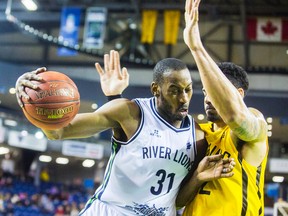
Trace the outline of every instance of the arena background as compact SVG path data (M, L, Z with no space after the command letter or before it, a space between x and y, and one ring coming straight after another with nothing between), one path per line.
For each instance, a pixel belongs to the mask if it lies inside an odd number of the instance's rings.
M162 58L173 57L182 59L191 69L194 82L194 93L189 112L196 118L203 113L203 97L199 78L193 58L183 42L182 34L184 25L184 0L171 1L167 0L96 0L77 1L73 0L37 0L37 11L28 11L20 1L0 0L0 144L4 151L0 157L0 161L4 159L5 149L9 150L15 163L15 173L25 175L31 171L31 165L35 162L39 175L43 168L49 168L50 182L60 182L70 184L79 184L91 189L91 182L101 182L110 151L110 130L88 139L78 140L76 144L84 148L83 152L75 155L74 149L69 148L69 144L61 141L48 141L43 137L40 141L33 137L38 130L25 119L13 93L13 88L17 79L22 73L44 66L51 70L62 72L71 77L77 85L81 96L81 105L80 112L93 112L91 105L98 107L107 101L101 92L98 75L94 67L95 62L103 63L103 54L114 48L121 53L122 66L127 67L130 74L130 86L122 95L127 98L142 97L151 97L149 86L152 79L152 70L155 63ZM200 28L204 45L216 61L231 61L244 67L248 72L250 83L250 90L245 100L247 104L261 110L267 119L274 119L269 123L271 136L269 137L270 151L266 177L267 215L272 215L273 204L280 199L287 200L288 164L288 26L288 2L284 0L273 1L267 0L246 1L242 0L203 0L200 10ZM103 22L105 29L103 36L103 46L99 48L90 48L83 45L86 30L87 14L90 8L105 8L107 21ZM77 44L72 46L59 40L63 8L76 8L80 11ZM253 37L253 24L261 19L267 20L268 41ZM280 21L282 26L282 33L279 40L272 37L275 20ZM76 52L69 56L58 56L60 47ZM95 163L91 168L83 168L82 162L86 159L92 159ZM177 11L173 20L165 20L166 11ZM64 165L56 163L56 157L68 158L70 162ZM38 161L41 155L51 156L52 160L48 162ZM152 10L155 15L144 18L144 12ZM147 22L155 22L155 30L144 24ZM275 182L275 175L284 177L283 182ZM145 42L143 38L144 34L154 40ZM175 35L165 27L165 23L171 26ZM96 149L90 149L92 143L98 144ZM24 138L23 130L27 132L29 138ZM91 150L96 151L93 156Z

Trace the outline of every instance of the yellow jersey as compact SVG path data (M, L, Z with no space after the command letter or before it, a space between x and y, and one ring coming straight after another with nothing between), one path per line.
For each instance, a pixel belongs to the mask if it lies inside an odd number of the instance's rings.
M259 167L256 167L249 164L242 158L232 141L230 133L230 128L227 126L221 130L217 130L216 132L212 131L212 123L200 124L200 127L205 131L208 144L207 155L213 155L221 153L226 158L231 157L235 159L236 164L234 168L234 176L227 178L222 178L204 183L193 201L185 207L184 211L182 216L264 216L264 178L268 154L268 150L264 159ZM268 138L266 142L268 149Z

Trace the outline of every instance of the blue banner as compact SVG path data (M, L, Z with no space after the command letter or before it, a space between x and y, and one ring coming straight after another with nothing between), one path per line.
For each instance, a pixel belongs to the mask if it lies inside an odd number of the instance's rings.
M96 7L91 7L93 8L88 8L87 11L85 21L84 35L83 42L83 46L90 49L99 49L103 48L106 28L107 10L106 8Z
M68 8L64 8L62 9L61 20L61 24L59 36L63 38L63 41L69 42L69 46L73 46L78 44L78 34L80 23L81 9L79 8L71 7ZM78 54L77 51L63 47L59 47L58 50L58 55L61 56L74 56Z

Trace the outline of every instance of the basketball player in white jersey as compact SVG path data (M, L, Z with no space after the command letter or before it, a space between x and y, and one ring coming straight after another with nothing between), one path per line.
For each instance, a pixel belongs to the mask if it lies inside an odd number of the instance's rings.
M190 73L185 64L178 59L168 58L157 63L154 69L153 80L151 87L151 91L154 96L150 98L139 98L131 100L121 98L108 102L94 112L77 114L75 118L67 127L55 131L42 130L49 139L68 139L89 137L104 130L112 128L113 134L111 141L111 156L107 165L103 182L81 212L80 215L91 216L133 216L137 215L154 216L172 216L176 215L175 201L180 184L189 171L193 170L205 153L206 142L203 132L188 113L188 109L192 94L192 81ZM223 160L220 154L204 158L198 166L195 180L206 181L223 177L231 177L234 163L231 159ZM110 73L122 74L128 73L124 67L121 71L119 53L112 51L104 56L104 71L98 63L96 67L100 74ZM37 80L42 79L36 74L47 70L42 68L35 71L26 73L19 78L16 83L17 98L21 106L20 97L28 97L23 90L25 86L31 88L38 88L30 80Z

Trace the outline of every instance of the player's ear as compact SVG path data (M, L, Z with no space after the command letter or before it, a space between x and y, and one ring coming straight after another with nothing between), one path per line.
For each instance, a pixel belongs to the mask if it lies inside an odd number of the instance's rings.
M240 94L242 97L243 99L245 95L244 89L243 88L239 88L237 89Z
M153 82L152 81L151 86L150 90L151 88L151 93L156 97L160 96L159 95L159 85L157 83Z

